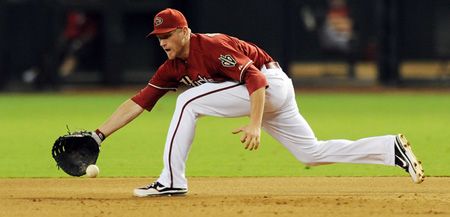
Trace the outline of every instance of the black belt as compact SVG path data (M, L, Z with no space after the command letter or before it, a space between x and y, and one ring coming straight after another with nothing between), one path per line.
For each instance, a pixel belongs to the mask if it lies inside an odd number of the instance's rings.
M267 63L266 63L263 65L267 68L265 69L281 69L281 68L278 62L269 62Z

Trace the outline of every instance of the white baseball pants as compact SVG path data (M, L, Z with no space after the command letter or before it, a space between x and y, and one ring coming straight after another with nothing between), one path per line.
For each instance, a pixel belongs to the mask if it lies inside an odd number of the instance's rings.
M394 165L394 147L395 135L390 135L366 138L355 141L345 140L338 140L318 141L309 125L299 112L296 101L292 82L281 69L266 69L264 66L261 70L268 80L269 86L266 90L266 98L265 111L263 117L263 129L282 144L300 161L307 165L316 165L339 162L344 163L356 163ZM248 92L244 85L233 82L224 82L222 83L208 83L188 89L178 97L174 114L168 131L163 158L164 162L164 168L158 180L162 185L180 188L187 188L187 180L185 176L185 165L190 148L193 141L197 119L202 116L231 117L249 116L250 108L250 100Z

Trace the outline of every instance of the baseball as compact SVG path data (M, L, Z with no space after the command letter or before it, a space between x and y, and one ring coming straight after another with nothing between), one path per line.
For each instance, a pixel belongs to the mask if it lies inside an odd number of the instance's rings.
M95 178L99 173L99 168L95 165L91 164L93 165L89 165L86 170L86 176L91 178Z

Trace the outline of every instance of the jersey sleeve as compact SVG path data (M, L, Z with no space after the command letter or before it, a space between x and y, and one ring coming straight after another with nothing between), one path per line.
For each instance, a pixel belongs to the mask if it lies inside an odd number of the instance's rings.
M244 73L243 79L244 79L247 89L250 95L255 91L263 87L267 88L268 87L268 83L266 78L263 74L259 69L257 69L255 65L251 64Z
M256 90L262 87L267 87L268 83L265 77L259 69L254 65L252 60L236 47L233 46L232 41L229 42L222 42L220 49L216 51L216 58L218 58L213 61L216 61L217 71L224 73L228 77L236 81L241 82L245 84L250 95Z
M159 99L166 93L170 90L166 89L160 89L153 87L155 86L148 85L142 89L135 95L130 99L133 101L141 107L147 110L147 111L151 111L154 106Z
M166 93L171 90L176 92L179 83L175 81L171 76L172 71L170 71L170 67L167 66L167 63L162 65L152 77L148 83L147 86L142 89L135 95L130 99L143 108L149 111L153 108L157 101Z
M165 63L160 66L156 72L152 77L148 83L148 85L152 86L157 89L164 90L176 90L179 84L174 75L177 73L175 68L173 67L172 62L166 61Z

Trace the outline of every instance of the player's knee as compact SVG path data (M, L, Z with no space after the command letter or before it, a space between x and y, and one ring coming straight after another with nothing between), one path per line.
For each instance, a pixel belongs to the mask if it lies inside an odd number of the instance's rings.
M301 159L299 159L301 162L307 166L316 166L321 164L319 160L314 154L309 154L311 155L305 156Z
M309 163L304 163L305 166L317 166L321 165L321 163L315 162L307 162Z
M317 164L318 163L313 161L313 160L307 159L309 160L303 160L301 161L304 165L309 166L316 166Z

